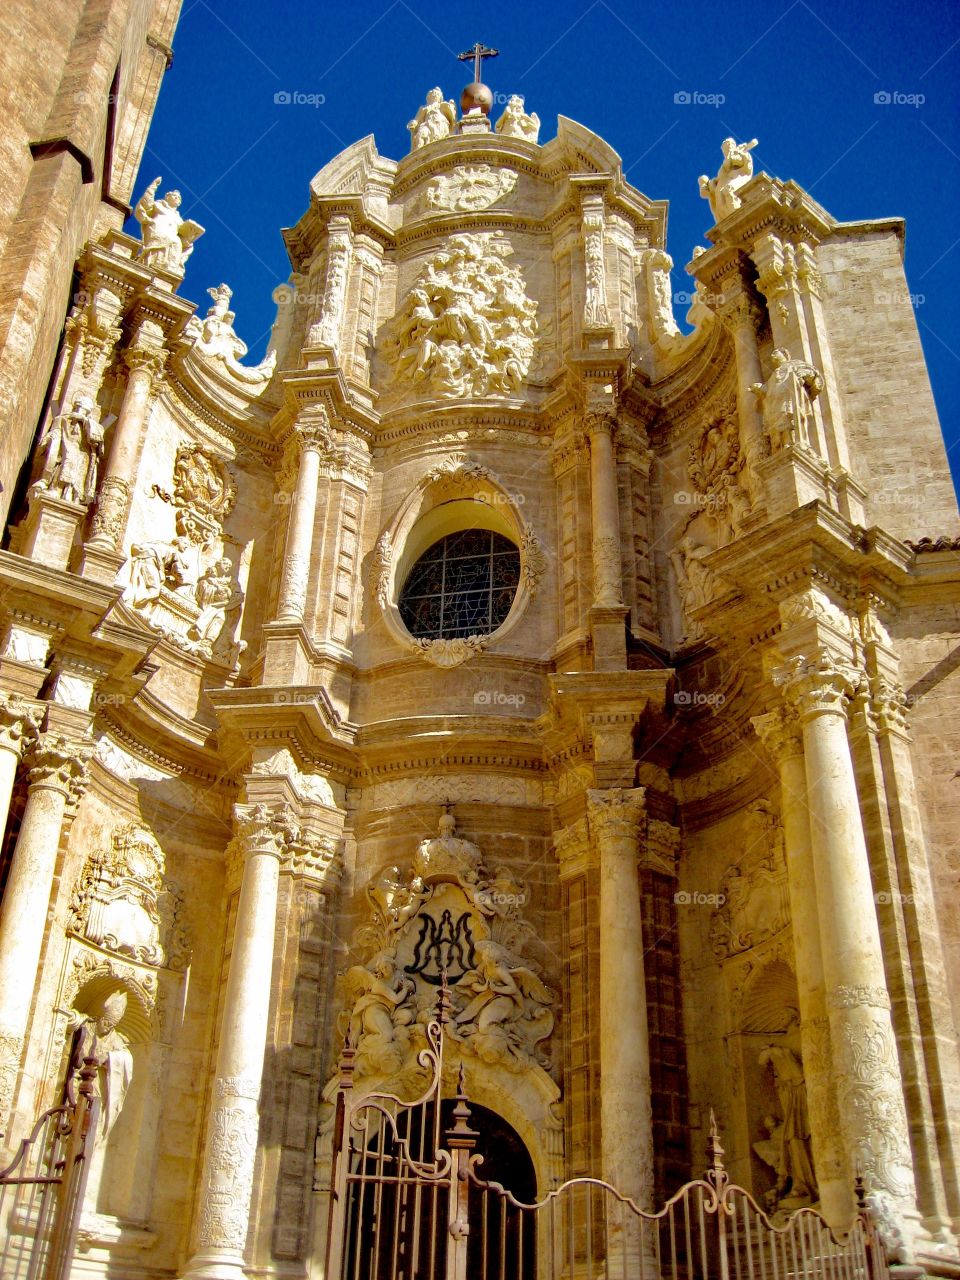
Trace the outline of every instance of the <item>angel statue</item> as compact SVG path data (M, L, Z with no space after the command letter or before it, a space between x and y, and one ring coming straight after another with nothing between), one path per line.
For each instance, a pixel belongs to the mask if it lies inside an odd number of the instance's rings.
M480 1059L491 1064L500 1062L516 1070L528 1064L531 1057L544 1066L546 1061L534 1048L553 1031L554 1016L548 1006L554 1002L552 993L532 970L519 963L507 948L492 940L480 940L474 947L475 968L465 974L457 989L471 994L466 1003L453 1019L457 1037L468 1041Z
M349 1010L349 1035L357 1051L357 1069L363 1075L392 1074L400 1070L405 1060L410 1034L409 1027L415 1020L416 1013L410 1002L415 990L414 981L397 970L396 959L388 952L380 952L366 965L356 965L348 969L344 977L346 1003Z
M159 268L181 277L184 273L184 264L194 249L194 243L204 232L204 228L194 221L182 219L178 211L181 203L180 193L174 190L159 199L155 196L162 180L159 176L147 189L136 205L134 215L141 225L142 243L138 258L149 267Z
M407 126L411 134L411 149L415 151L430 143L446 138L455 132L456 124L456 109L453 100L444 101L441 89L436 87L428 92L425 105L420 107L414 120L410 121Z

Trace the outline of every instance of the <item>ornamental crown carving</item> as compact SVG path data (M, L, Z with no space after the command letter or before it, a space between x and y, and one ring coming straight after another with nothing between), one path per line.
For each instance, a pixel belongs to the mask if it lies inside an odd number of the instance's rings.
M113 831L109 846L93 853L87 860L75 887L70 910L70 928L100 947L149 965L183 969L190 958L181 916L183 895L167 880L164 853L152 833L137 823L127 823Z
M403 1088L414 1088L421 1071L416 1054L426 1046L425 1027L435 1013L439 987L445 978L452 998L448 1034L482 1062L518 1073L550 1065L539 1046L552 1033L554 994L541 980L533 962L521 955L534 933L521 914L528 890L504 868L491 874L483 865L480 848L457 835L453 816L443 815L438 836L420 843L408 872L391 865L373 877L365 890L372 918L358 930L355 941L371 955L366 963L353 965L343 977L344 1008L340 1026L356 1049L356 1069L361 1077L390 1077Z
M528 375L537 350L537 304L528 298L521 269L505 261L512 253L512 247L494 233L451 235L444 248L430 259L402 304L396 326L395 354L397 374L425 392L445 397L512 395L518 392Z
M177 452L173 474L174 493L173 500L178 507L185 508L217 525L218 530L234 508L237 492L236 483L222 462L198 445L182 445Z

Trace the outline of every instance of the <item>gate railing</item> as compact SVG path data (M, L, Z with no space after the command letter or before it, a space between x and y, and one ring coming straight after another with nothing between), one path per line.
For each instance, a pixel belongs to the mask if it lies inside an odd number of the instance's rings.
M98 1061L88 1056L81 1066L76 1087L69 1080L64 1103L43 1113L7 1168L0 1171L0 1275L5 1280L68 1280L70 1272L100 1111L100 1100L97 1085Z
M534 1203L523 1203L501 1184L483 1179L462 1068L449 1126L442 1127L441 1102L445 1024L449 1016L449 993L443 986L437 1018L426 1026L427 1045L417 1060L431 1077L421 1096L409 1103L385 1091L357 1096L353 1082L355 1047L348 1042L343 1052L335 1118L326 1276L331 1280L889 1280L886 1254L859 1183L857 1212L849 1231L838 1236L815 1209L801 1209L776 1226L749 1192L729 1180L715 1121L711 1130L710 1168L704 1178L688 1182L657 1212L649 1212L603 1180L584 1177L569 1180Z

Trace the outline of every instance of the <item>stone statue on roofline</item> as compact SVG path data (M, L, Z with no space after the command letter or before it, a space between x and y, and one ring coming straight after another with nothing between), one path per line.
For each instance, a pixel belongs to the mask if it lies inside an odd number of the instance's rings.
M183 277L185 262L193 251L195 241L204 233L204 228L195 222L183 219L179 213L181 198L179 191L170 191L163 197L156 197L162 179L159 177L152 182L136 205L134 215L141 226L142 245L137 258L149 267L159 268L177 276Z
M431 143L450 136L456 130L456 107L452 100L444 101L441 89L437 86L428 92L425 105L420 107L415 118L408 123L408 129L411 133L411 150L415 151Z
M505 137L517 137L534 143L538 141L540 122L539 116L535 113L526 113L523 98L515 94L510 96L504 110L495 127L495 131Z
M759 144L757 139L738 144L732 136L723 140L721 147L724 158L717 176L713 180L702 174L699 179L700 195L709 201L714 218L717 223L742 206L738 191L751 180L754 172L751 151Z

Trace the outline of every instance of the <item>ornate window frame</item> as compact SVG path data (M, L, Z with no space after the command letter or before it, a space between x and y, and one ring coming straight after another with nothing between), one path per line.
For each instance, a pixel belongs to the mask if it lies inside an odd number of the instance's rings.
M381 533L375 548L371 577L372 592L389 633L401 647L440 667L454 667L485 650L491 643L504 639L517 625L535 595L546 568L546 557L538 538L521 514L521 503L491 470L461 454L452 454L430 469L400 506L392 522ZM450 639L418 639L407 630L397 606L401 587L417 559L443 536L468 529L488 529L508 537L520 551L520 579L513 603L505 620L493 633Z

